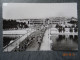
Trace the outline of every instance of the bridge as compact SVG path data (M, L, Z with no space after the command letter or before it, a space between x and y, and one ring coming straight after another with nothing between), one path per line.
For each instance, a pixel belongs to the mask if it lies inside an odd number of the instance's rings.
M34 32L35 30L31 30L31 29L26 30L27 32L26 34L23 35L21 37L15 40L15 41L10 44L4 47L4 50L3 50L5 52L6 51L8 52L9 51L9 52L12 51L16 46L19 46L19 43L21 43L26 37L29 36L32 32ZM8 34L5 30L6 34ZM14 32L13 34L15 34ZM9 33L10 34L10 33ZM4 34L3 35L4 35Z

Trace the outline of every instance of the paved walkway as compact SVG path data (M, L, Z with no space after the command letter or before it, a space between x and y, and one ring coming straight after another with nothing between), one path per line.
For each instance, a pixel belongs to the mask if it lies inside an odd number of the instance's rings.
M51 45L52 41L50 39L50 29L46 30L46 31L44 35L43 40L41 45L40 50L51 50Z

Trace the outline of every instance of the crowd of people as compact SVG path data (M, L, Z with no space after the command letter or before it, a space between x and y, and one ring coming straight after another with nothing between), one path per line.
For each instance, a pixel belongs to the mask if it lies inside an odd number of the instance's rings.
M38 50L39 50L41 43L43 39L44 34L46 30L46 28L43 29L39 30L32 33L27 37L24 39L26 40L24 40L20 43L18 47L16 45L16 48L12 51L25 51L29 45L33 43L33 42L35 39L39 47L38 46Z

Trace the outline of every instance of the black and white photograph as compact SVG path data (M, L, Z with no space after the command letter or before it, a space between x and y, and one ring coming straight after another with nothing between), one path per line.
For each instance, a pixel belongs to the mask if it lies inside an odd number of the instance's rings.
M78 51L78 27L77 23L78 24L77 7L77 3L3 3L2 8L3 27L3 52L14 52L31 51Z

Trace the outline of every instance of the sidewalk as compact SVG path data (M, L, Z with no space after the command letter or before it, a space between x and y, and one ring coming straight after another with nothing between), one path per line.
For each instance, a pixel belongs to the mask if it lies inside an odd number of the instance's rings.
M42 51L47 50L45 51L50 50L51 50L51 46L50 48L52 41L50 39L50 29L46 30L46 31L44 35L42 43L40 49Z

